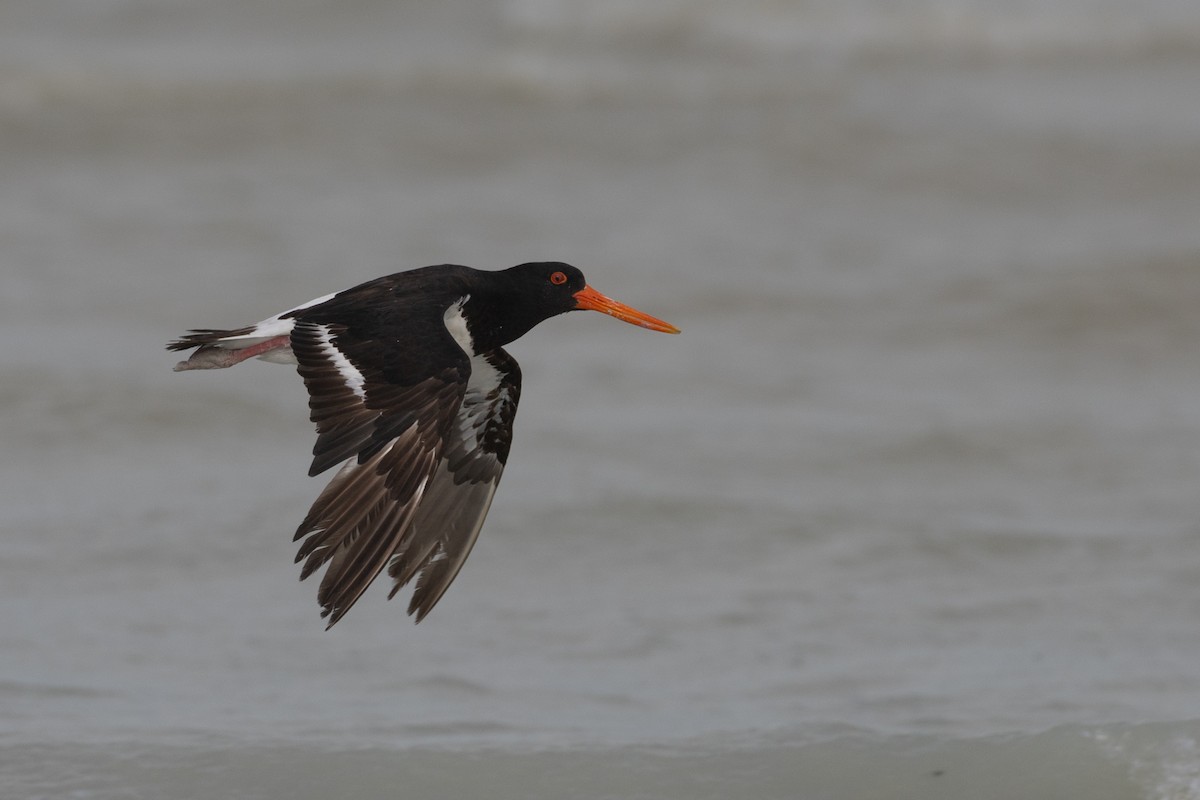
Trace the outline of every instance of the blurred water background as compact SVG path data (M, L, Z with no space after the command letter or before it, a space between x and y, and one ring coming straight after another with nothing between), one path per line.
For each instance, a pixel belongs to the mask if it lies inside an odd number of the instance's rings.
M6 0L0 7L0 496L0 794L7 798L392 797L1199 798L1200 784L1200 6L1191 0L614 0L413 1L361 0ZM493 269L548 258L576 263L599 290L681 326L682 337L655 336L592 313L551 320L511 348L524 367L525 388L510 465L473 558L433 615L416 628L377 585L331 633L322 631L312 583L297 583L290 536L323 482L304 477L313 434L295 371L255 361L226 372L176 374L162 344L188 327L241 325L380 274L446 261Z

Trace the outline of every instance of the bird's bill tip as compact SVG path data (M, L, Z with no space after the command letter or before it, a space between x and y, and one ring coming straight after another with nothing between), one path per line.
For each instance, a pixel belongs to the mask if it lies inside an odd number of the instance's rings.
M583 289L573 295L576 301L575 309L599 311L631 324L656 331L674 334L680 333L680 329L670 324L624 304L607 297L586 284Z

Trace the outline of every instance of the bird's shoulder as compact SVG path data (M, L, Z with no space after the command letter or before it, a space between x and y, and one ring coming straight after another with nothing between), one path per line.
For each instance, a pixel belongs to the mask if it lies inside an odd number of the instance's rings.
M327 338L342 356L375 382L404 386L423 381L436 374L465 383L471 371L470 356L464 352L446 326L444 317L447 311L469 293L470 268L445 267L423 268L381 277L340 292L320 303L289 312L294 319L296 331L317 329L325 331Z

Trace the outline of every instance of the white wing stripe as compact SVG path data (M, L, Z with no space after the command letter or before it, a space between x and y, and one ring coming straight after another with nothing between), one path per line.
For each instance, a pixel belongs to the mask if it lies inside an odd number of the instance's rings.
M341 351L332 340L330 328L325 325L313 325L319 333L318 339L320 348L329 359L342 377L348 387L358 396L365 399L365 378L360 370Z
M471 372L457 420L460 436L467 450L472 451L479 447L479 436L487 422L492 409L486 398L499 387L502 379L501 373L484 356L476 356L471 359ZM508 401L506 396L502 401Z

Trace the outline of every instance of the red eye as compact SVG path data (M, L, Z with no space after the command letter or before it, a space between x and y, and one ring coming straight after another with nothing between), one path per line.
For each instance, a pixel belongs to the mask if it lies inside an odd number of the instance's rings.
M567 276L561 271L556 271L550 275L549 281L555 285L561 285L567 282Z

